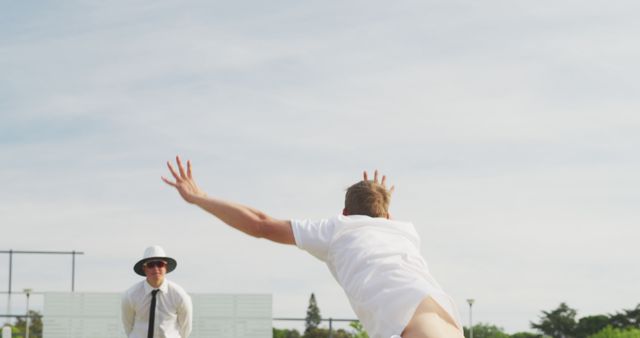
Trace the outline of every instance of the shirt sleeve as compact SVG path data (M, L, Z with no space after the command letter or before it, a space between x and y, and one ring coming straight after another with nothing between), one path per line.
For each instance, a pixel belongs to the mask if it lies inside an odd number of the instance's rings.
M128 292L123 295L121 303L121 318L123 326L125 333L128 338L131 332L132 332L135 318L135 311L130 301Z
M330 219L315 220L299 220L293 219L291 222L293 232L296 244L299 248L308 252L317 258L323 261L327 260L329 247L335 231L335 222Z
M192 316L193 312L191 299L189 295L185 293L182 298L183 298L182 304L178 309L177 313L177 317L179 328L181 338L187 338L190 334L192 330Z

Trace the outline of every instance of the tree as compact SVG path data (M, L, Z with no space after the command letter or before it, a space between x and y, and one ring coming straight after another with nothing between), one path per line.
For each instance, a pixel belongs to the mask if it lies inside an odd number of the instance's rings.
M315 295L312 293L310 297L305 320L305 336L313 329L317 328L321 321L320 311L318 307L316 302Z
M295 329L290 330L288 329L281 329L273 328L272 331L273 332L272 337L275 338L299 338L301 337L299 332Z
M631 325L632 326L636 328L640 328L640 304L638 304L634 309L628 310L624 310L625 313Z
M538 323L531 322L531 327L538 330L544 334L548 335L554 338L571 338L575 337L575 332L577 324L575 318L577 313L576 310L571 308L563 302L559 306L558 308L549 312L542 310L543 314L540 318L540 322Z
M640 303L634 309L628 310L623 310L623 312L614 314L610 316L610 321L611 325L615 328L640 328Z
M352 321L354 322L350 322L349 326L355 330L352 334L353 338L369 338L368 333L365 331L363 326L361 322L357 321Z
M504 332L503 333L503 329L496 326L485 323L479 323L473 326L473 338L509 338L509 335ZM470 336L468 327L464 327L464 336L468 337Z
M314 328L305 333L302 338L325 338L329 337L329 330L325 328ZM333 338L352 338L351 334L350 334L343 329L339 329L337 330L333 330L332 335Z
M29 334L30 338L42 338L42 315L37 311L29 310L28 314L30 317ZM24 337L26 334L26 318L18 318L14 326L18 332L15 338Z
M625 328L630 326L631 324L628 319L624 313L615 313L617 314L610 315L609 321L611 326L614 328Z
M609 325L610 321L609 317L605 315L597 315L593 316L581 317L577 324L575 332L575 336L578 338L586 338L600 331Z
M539 334L536 334L528 332L519 332L508 336L511 338L543 338L543 336Z
M625 329L615 328L608 326L594 335L589 336L589 338L636 338L640 337L640 329L634 328L627 328Z

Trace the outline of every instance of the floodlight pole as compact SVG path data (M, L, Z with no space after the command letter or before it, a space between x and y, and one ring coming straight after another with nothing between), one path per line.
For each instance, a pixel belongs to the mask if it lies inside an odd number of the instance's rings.
M72 251L72 278L71 291L74 292L75 286L75 262L76 250Z
M29 303L30 293L33 291L30 289L24 289L24 293L26 294L26 317L27 315L26 322L26 333L25 338L29 338L29 333L30 320L29 307Z
M470 333L469 338L473 338L473 330L472 311L472 305L474 304L475 300L473 299L467 299L467 301L469 305L469 331Z
M8 285L7 306L7 312L5 313L10 314L11 312L11 302L12 282L12 264L13 250L9 250L9 281Z

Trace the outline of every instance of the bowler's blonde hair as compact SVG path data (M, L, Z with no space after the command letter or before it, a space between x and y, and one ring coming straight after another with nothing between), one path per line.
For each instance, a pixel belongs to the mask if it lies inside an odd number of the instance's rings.
M389 214L388 212L391 194L385 187L380 184L373 181L363 180L353 185L347 189L345 200L345 215L366 215L372 217L382 217L387 218Z

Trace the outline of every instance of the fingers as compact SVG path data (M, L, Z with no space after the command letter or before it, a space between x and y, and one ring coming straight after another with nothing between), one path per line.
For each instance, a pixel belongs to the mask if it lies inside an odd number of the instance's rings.
M382 176L379 182L379 179L380 173L376 170L378 169L374 170L374 174L373 183L382 185L386 190L386 179L387 181L386 175L382 175ZM363 171L363 179L364 181L368 181L368 175L367 171ZM389 193L391 193L395 190L395 186L392 186L388 189L387 189Z
M383 175L380 183L386 190L386 175ZM392 194L395 189L395 186L393 185L388 189L389 194Z
M183 166L179 156L176 156L176 162L177 162L181 178L186 178L187 176L186 174Z
M162 176L161 175L161 179L167 184L173 187L177 187L178 186L174 183L170 181L166 178Z
M180 178L169 161L167 161L167 166L172 175L175 179L177 182Z
M178 171L176 171L170 161L167 162L167 166L175 180L177 184L181 179L191 179L192 177L192 165L190 161L191 160L187 160L187 168L186 173L182 162L179 156L176 156L176 162L178 167Z

